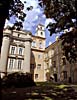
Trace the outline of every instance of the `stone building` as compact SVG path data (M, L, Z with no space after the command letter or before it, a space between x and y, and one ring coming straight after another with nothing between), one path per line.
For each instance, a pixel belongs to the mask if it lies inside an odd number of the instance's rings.
M33 35L31 33L27 31L19 31L13 30L13 31L6 29L4 29L3 39L1 52L0 67L1 76L2 76L6 73L16 72L20 71L25 73L28 72L30 73L30 71L35 82L36 81L44 81L44 60L45 44L45 29L43 25L40 24L37 26L36 33L37 34Z
M25 73L26 72L30 72L30 60L31 44L32 41L31 36L32 34L30 32L26 31L27 32L23 31L15 31L17 30L12 31L7 29L4 29L3 39L1 51L0 67L1 76L6 73L7 73L7 74L12 72L21 71Z
M54 81L59 82L69 82L70 80L70 76L72 80L72 82L76 83L77 81L77 77L76 79L77 75L77 63L71 64L67 61L65 56L63 56L63 53L61 47L61 40L57 39L57 40L46 48L45 49L45 55L44 56L45 60L44 58L46 72L44 73L49 75L47 77L47 78L49 81L51 77L52 81L54 78Z
M32 71L34 81L45 81L44 70L44 60L45 46L45 30L44 26L39 24L37 27L35 36L32 36L32 41L33 39L32 43L31 52L31 73Z
M39 24L36 29L36 34L34 35L30 34L32 33L28 31L19 31L13 30L13 31L6 29L4 29L3 39L1 52L0 67L0 72L2 77L4 74L5 73L19 72L20 71L25 73L27 72L31 73L34 80L34 81L38 82L43 81L48 81L50 80L58 82L60 81L64 82L68 82L71 74L73 83L74 82L77 82L77 64L69 64L69 63L63 55L61 47L61 41L58 39L53 43L47 47L45 46L46 40L45 33L45 29L43 25Z

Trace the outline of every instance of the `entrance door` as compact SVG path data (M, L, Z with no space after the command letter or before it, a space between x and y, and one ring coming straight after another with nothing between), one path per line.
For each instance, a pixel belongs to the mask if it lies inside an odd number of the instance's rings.
M57 74L54 74L54 79L56 83L57 81Z

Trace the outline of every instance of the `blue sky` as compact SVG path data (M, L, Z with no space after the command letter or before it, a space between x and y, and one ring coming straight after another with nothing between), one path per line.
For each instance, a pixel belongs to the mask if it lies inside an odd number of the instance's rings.
M24 11L27 15L23 24L23 28L24 30L28 30L32 32L32 34L35 34L36 32L36 27L39 23L42 24L46 27L46 25L50 22L54 22L54 20L52 19L46 19L45 15L43 13L43 9L37 4L39 3L38 0L21 0L24 4L24 1L26 1L25 5L24 6ZM51 37L47 29L45 30L46 40L46 46L48 46L49 42L53 43L55 40L56 35L54 33ZM12 26L15 21L15 16L12 16L10 19L10 21L6 20L5 28L8 24L9 25ZM26 8L31 6L32 6L33 6L33 9L28 11L27 10ZM59 35L58 33L57 36Z

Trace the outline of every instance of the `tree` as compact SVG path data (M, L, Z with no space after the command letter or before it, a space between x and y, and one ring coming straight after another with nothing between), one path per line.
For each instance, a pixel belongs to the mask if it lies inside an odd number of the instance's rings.
M62 40L62 46L63 44L62 48L67 59L70 63L74 63L77 59L77 29L75 28L74 27L71 31L67 32L60 36L60 37Z
M44 8L44 12L47 18L52 18L54 19L56 23L49 23L47 27L50 32L50 34L51 36L54 32L55 34L62 31L63 31L63 33L60 37L60 38L62 41L62 43L64 54L69 62L76 61L77 59L77 33L76 35L77 31L77 15L76 4L77 4L76 0L38 0L40 1L39 5ZM65 30L68 29L68 32L65 33L64 30Z
M9 20L10 17L14 15L16 17L20 20L19 21L17 20L12 27L7 27L12 30L14 29L19 30L23 27L22 22L23 22L25 17L26 17L26 15L23 11L24 7L24 4L20 1L22 0L0 0L0 51L1 53L1 48L3 35L3 31L5 23L6 18ZM30 8L29 6L27 10L30 10ZM23 2L26 3L26 1Z
M5 22L6 17L7 17L9 12L8 11L10 6L11 0L9 3L9 0L0 0L0 49L1 47L3 34L3 29ZM0 50L1 52L1 48Z

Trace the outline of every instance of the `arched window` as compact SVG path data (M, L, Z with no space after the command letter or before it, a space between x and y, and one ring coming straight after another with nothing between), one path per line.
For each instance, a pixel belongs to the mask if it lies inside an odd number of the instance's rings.
M43 32L39 32L41 33L42 36L43 34Z

